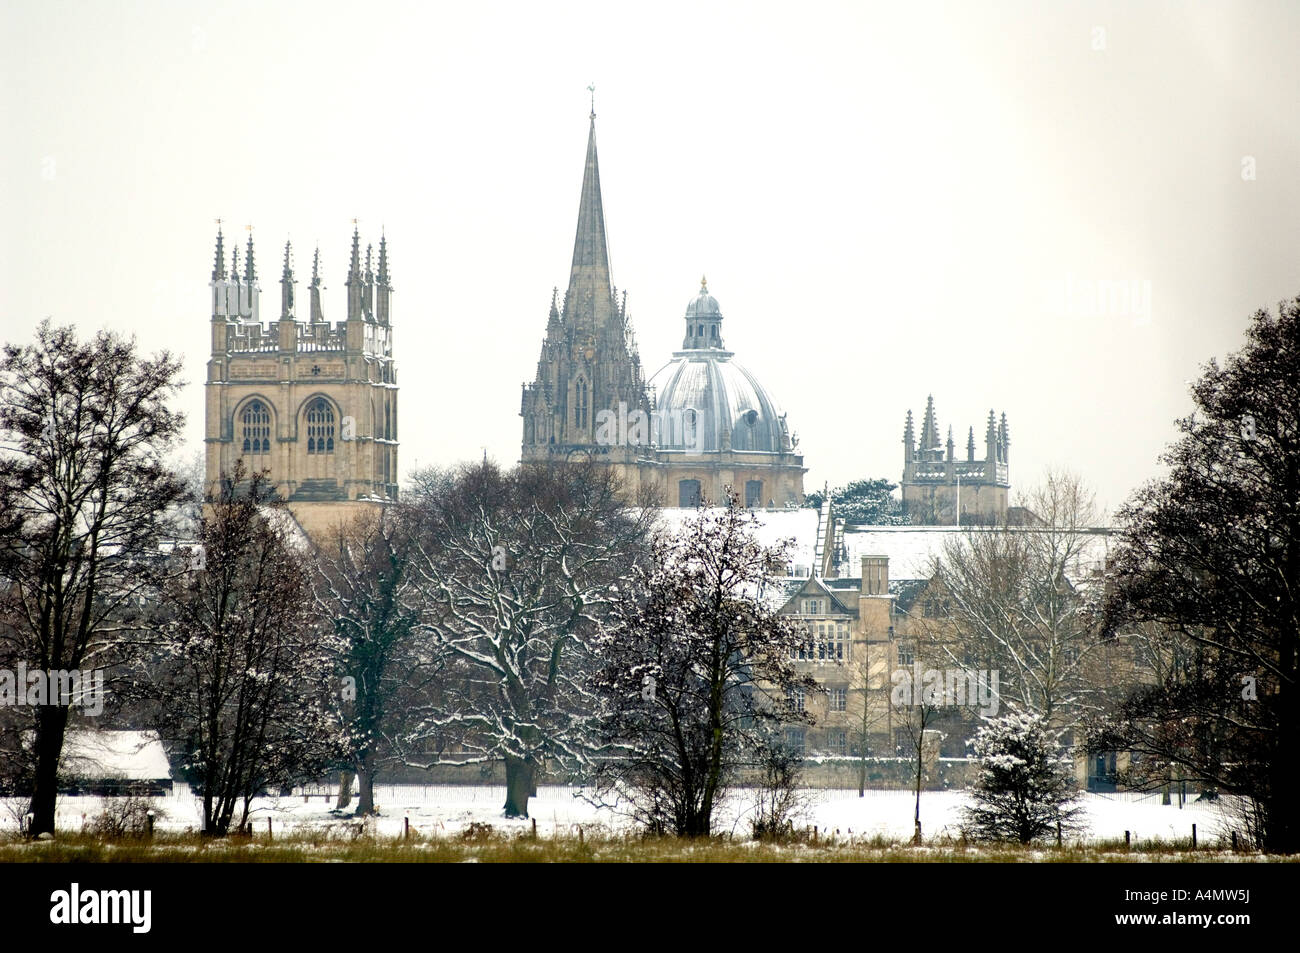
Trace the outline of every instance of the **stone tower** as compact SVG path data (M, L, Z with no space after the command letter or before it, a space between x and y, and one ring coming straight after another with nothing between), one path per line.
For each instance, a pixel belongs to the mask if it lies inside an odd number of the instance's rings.
M904 512L914 523L927 525L1003 523L1007 517L1009 484L1009 439L1006 414L997 422L994 411L990 409L985 437L986 451L984 459L976 460L973 426L968 433L965 460L956 460L952 427L948 429L946 442L941 444L933 397L927 398L918 447L911 410L907 412L904 430L904 468L901 483Z
M554 289L534 382L523 386L520 413L523 419L522 463L595 458L635 470L635 461L650 448L625 439L605 439L596 426L602 411L625 415L650 412L643 373L626 311L626 294L620 301L612 284L601 193L593 111L591 118L570 277L562 303ZM622 475L637 480L632 470Z
M392 345L391 286L386 239L381 236L376 271L370 245L362 261L359 232L354 228L348 273L346 319L332 324L323 315L319 248L314 254L309 293L309 313L303 321L296 315L292 249L286 241L281 280L281 305L278 320L262 322L251 230L241 278L236 246L227 272L223 236L219 227L211 283L211 348L206 387L206 477L210 488L231 471L242 456L250 471L267 471L277 492L309 535L317 538L364 509L397 498L397 386Z

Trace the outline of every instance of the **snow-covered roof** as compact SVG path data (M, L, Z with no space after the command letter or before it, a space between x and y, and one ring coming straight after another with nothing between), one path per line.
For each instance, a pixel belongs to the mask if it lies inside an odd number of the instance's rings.
M952 526L880 526L848 530L843 534L847 562L840 570L846 577L859 575L862 556L889 556L889 579L929 579L933 559L941 555L946 541L958 538L969 530ZM1080 564L1081 580L1092 570L1103 568L1112 544L1110 530L1096 529L1087 532L1083 539L1083 554ZM1040 532L1031 528L1013 528L1008 530L980 530L980 532Z
M786 539L794 538L794 543L789 554L797 576L806 576L811 573L817 541L818 511L810 508L772 509L757 509L751 510L757 518L755 533L757 539L764 547L771 547ZM697 510L693 508L668 507L660 509L660 524L672 532L696 515Z
M66 735L60 765L60 774L65 776L99 779L120 779L132 781L151 781L171 778L170 764L158 733L153 731L70 729Z
M856 576L860 573L861 558L865 556L888 556L890 579L916 579L929 578L932 559L941 554L946 540L960 536L963 531L951 526L937 527L883 526L856 530L846 530L843 537L847 563L841 568L845 576Z
M287 544L292 548L300 552L307 552L311 550L312 545L309 537L287 506L263 506L258 509L270 526L282 534Z

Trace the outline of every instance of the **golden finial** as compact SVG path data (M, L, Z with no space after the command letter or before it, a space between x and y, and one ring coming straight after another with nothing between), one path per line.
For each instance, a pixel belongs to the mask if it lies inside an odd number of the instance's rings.
M708 294L707 283L707 278L702 275L701 282L701 294Z
M253 229L253 225L251 223L246 225L246 231L250 232L251 233Z

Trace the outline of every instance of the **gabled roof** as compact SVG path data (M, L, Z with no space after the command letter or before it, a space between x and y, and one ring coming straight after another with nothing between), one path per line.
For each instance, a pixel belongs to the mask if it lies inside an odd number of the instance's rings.
M802 584L795 588L791 594L791 599L805 593L814 593L828 598L834 606L844 613L856 615L856 605L847 604L827 585L828 581L817 577L812 577L807 579L793 580Z
M60 763L60 774L72 778L142 781L170 780L171 774L169 762L158 733L153 731L74 729L67 732Z

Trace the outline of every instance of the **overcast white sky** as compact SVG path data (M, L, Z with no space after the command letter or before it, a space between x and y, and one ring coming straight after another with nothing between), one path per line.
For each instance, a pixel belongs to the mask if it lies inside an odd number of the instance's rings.
M200 448L215 217L241 237L254 224L266 318L278 314L280 252L291 237L300 279L319 240L326 274L326 317L341 320L351 219L372 242L387 228L394 278L403 468L491 455L506 464L519 458L519 384L533 376L553 286L567 283L586 137L589 82L594 81L603 190L615 283L625 289L648 375L680 344L683 311L704 272L725 313L725 340L786 408L805 455L808 489L864 476L900 477L902 417L934 393L942 429L976 427L978 455L988 408L1009 414L1013 487L1027 488L1049 464L1078 470L1111 508L1158 471L1155 458L1190 405L1185 383L1206 359L1239 348L1250 313L1300 293L1300 4L1280 3L426 3L8 3L0 7L0 340L27 341L41 318L133 332L147 350L167 347L185 355L190 439ZM1089 281L1137 282L1134 300L1094 308L1085 293Z

